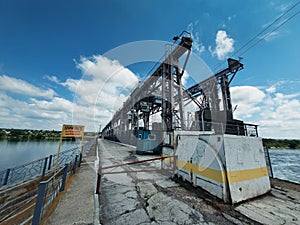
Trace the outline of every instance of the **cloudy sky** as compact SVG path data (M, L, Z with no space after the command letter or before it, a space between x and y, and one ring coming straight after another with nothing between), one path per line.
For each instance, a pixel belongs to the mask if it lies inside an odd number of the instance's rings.
M241 56L244 69L238 73L232 83L232 99L237 108L234 114L236 118L258 124L261 136L277 138L300 138L300 69L300 43L299 17L300 4L293 0L272 1L268 0L226 1L209 0L189 1L116 1L93 0L79 1L38 1L0 0L0 127L6 128L53 129L60 130L63 123L84 124L89 131L99 130L99 125L104 126L111 118L113 114L122 104L132 89L138 85L139 81L144 79L153 65L147 61L159 60L166 42L172 42L172 37L184 30L191 32L194 40L192 52L195 58L194 64L189 62L187 70L189 76L198 79L205 77L202 70L194 66L197 61L206 64L211 72L215 72L226 67L226 58Z

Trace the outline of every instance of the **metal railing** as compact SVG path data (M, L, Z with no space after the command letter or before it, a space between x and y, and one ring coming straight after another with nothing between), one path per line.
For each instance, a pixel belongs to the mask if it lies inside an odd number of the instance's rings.
M49 210L53 202L59 193L60 192L64 191L68 173L76 174L77 167L80 167L82 154L88 152L92 146L96 142L96 138L93 138L84 144L82 151L79 156L78 154L68 162L70 163L66 165L62 168L54 175L46 181L42 181L39 186L37 200L34 212L32 219L32 225L39 225L41 221L45 216ZM63 155L64 155L63 159L59 159L60 164L69 158L70 156L68 151L72 151L71 150L65 151Z
M6 185L11 184L28 179L32 177L39 176L43 176L45 175L48 158L42 158L44 159L39 159L29 163L23 164L23 165L12 168L10 168L4 171L0 172L0 183L1 181L0 187Z
M76 148L69 149L61 152L58 159L58 165L63 165L73 160L75 156L75 155L80 153L80 151L79 147L74 147ZM58 156L57 154L53 154L48 157L49 158L49 162L48 165L47 170L50 170L54 168L56 164L56 161Z
M60 192L64 191L65 186L68 172L69 165L67 164L62 168L54 175L47 180L45 181L40 182L40 184L38 190L38 194L35 208L32 220L32 225L38 225L42 219L47 213L51 205L59 193Z
M14 179L19 181L30 178L33 174L37 174L37 176L49 176L46 179L51 176L48 180L44 181L37 180L39 184L38 188L33 189L36 193L30 201L21 206L27 210L25 210L19 219L20 224L28 224L30 223L34 225L40 224L45 216L50 215L53 203L58 196L60 192L64 191L66 183L68 179L68 174L75 174L78 167L80 167L82 156L78 147L61 152L59 159L60 166L53 176L49 171L54 168L57 154L29 163L7 170L0 172L1 184L6 180L6 184L10 184ZM92 138L83 145L82 153L85 153L91 149L96 142L96 138ZM7 221L19 214L16 211L12 212L11 216L6 218ZM32 201L34 201L32 205Z
M92 138L87 142L83 145L82 152L84 155L89 149L90 151L91 146L96 143L96 141L98 137L93 137L95 138Z
M58 156L57 154L52 154L50 156L30 162L13 168L9 168L0 172L0 187L13 184L18 183L31 178L38 177L44 177L46 173L54 168L56 164L56 160ZM78 146L74 148L70 149L61 152L58 159L58 166L62 166L74 160L75 156L78 154L80 158L77 160L81 161L82 155ZM95 142L95 137L83 145L83 153L90 149L91 145Z
M232 123L232 124L224 122L225 123L215 122L211 122L203 121L203 124L201 121L195 120L188 120L184 122L186 125L185 130L192 130L209 131L213 131L217 134L232 134L236 135L249 136L258 137L258 125L245 123ZM175 127L181 129L180 125L179 125L175 123Z
M268 146L264 146L264 152L265 156L266 164L268 171L269 177L273 178L273 174L272 165L269 153L269 149Z

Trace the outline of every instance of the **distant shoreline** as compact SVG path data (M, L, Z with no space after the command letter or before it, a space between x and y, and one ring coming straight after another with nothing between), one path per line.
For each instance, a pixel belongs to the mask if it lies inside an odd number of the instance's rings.
M300 140L296 140L282 139L277 139L263 138L263 142L264 146L266 146L270 149L300 149Z
M4 140L11 141L56 141L60 140L61 131L49 130L40 130L20 129L15 129L11 128L11 129L4 128L0 128L0 141ZM85 132L85 136L92 137L98 134L94 132ZM64 138L64 140L76 140L73 138Z

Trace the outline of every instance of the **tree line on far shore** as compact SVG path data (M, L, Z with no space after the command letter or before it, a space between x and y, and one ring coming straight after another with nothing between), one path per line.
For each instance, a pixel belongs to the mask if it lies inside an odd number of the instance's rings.
M40 130L20 129L12 129L14 128L8 129L4 128L0 128L0 140L19 141L28 141L33 140L37 141L41 140L50 140L48 141L54 140L58 140L60 139L61 131L49 130ZM85 132L85 135L89 136L93 136L96 134L93 132Z
M19 129L0 129L0 139L16 141L38 140L59 140L61 132L60 131L50 130L39 130Z
M281 139L276 139L264 138L263 141L264 146L266 146L270 148L281 148L296 149L300 149L300 140Z

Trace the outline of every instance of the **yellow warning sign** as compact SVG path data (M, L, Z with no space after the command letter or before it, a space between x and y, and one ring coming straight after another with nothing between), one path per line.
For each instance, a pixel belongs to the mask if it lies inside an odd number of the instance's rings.
M54 175L57 171L58 167L58 160L60 155L60 151L62 143L62 138L65 137L81 137L80 145L79 150L80 148L80 154L82 151L82 146L84 135L84 126L80 125L69 125L63 124L62 128L62 132L60 138L60 139L57 156L56 159L56 165L54 171Z
M62 127L62 137L83 137L84 135L84 126L78 125L68 125L64 124Z

